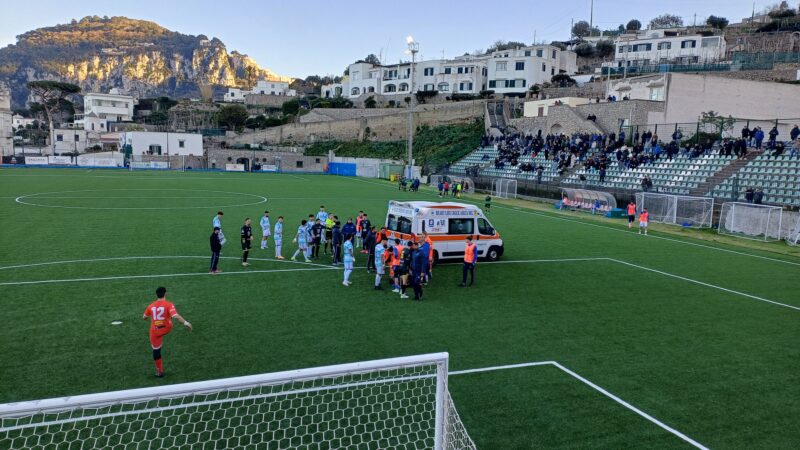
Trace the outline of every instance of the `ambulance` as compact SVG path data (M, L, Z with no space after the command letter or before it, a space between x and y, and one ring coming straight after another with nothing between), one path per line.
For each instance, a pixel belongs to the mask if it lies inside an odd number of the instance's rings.
M391 240L398 238L405 242L413 236L419 236L427 230L433 243L434 253L434 262L451 260L462 260L465 252L465 238L472 235L479 257L492 261L499 259L504 253L504 244L499 234L476 205L452 202L402 201L389 201L385 225Z

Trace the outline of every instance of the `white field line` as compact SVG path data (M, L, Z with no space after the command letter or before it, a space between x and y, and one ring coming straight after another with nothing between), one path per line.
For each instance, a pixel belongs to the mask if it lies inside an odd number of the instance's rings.
M196 176L188 175L182 176L159 177L156 175L149 176L143 175L129 175L127 174L139 172L135 170L130 172L126 171L120 175L92 175L91 178L131 179L141 179L157 181L166 179L175 180L209 180L220 181L216 178ZM0 177L81 177L86 178L86 175L66 174L26 174L10 173L19 171L21 169L0 169ZM294 180L288 180L285 178L274 178L263 175L256 177L231 177L228 181L249 181L268 182L282 182L289 181L294 182ZM227 172L215 172L219 175L225 175ZM171 173L180 173L174 171ZM69 169L60 169L63 170L71 170Z
M177 256L139 256L115 257L88 259L65 260L25 264L0 267L0 270L54 265L78 263L117 261L128 260L148 260L171 259L210 259L210 255L203 256L185 255ZM297 264L305 266L311 266L327 268L334 268L334 267L322 264L287 260L282 260L263 258L256 258L250 257L248 260L273 262L287 264ZM239 257L221 256L220 259L240 259Z
M624 407L642 417L661 428L699 449L708 450L704 445L689 437L683 433L667 425L624 400L555 361L542 361L538 362L533 362L480 368L454 371L450 371L447 375L459 375L504 370L538 366L544 366L548 365L556 368L578 380Z
M0 286L31 285L38 284L66 283L71 282L103 281L116 280L123 280L149 278L169 278L174 277L209 276L237 275L246 274L280 273L285 272L337 270L333 267L326 267L322 268L306 268L284 269L258 270L252 270L232 272L222 272L215 274L211 274L203 272L165 274L135 275L86 278L62 279L29 281L7 282L0 283Z
M210 196L206 197L198 196L169 196L147 197L116 196L36 196L35 199L84 199L88 200L101 199L117 199L140 200L146 200L177 199L237 199L242 197L232 196Z
M779 263L800 266L800 262L795 262L728 249L667 237L654 235L650 233L647 238L658 239L688 245L719 251L738 255L766 260ZM519 213L532 215L553 220L565 221L593 227L601 228L607 230L635 235L628 230L606 225L592 223L565 217L555 216L535 211L528 211L520 208L497 205L492 207ZM354 181L358 181L371 184L383 186L387 188L392 188L392 186L382 183L378 183L351 177ZM464 199L459 199L459 201L470 203L480 206L481 202ZM422 190L421 194L439 198L435 193Z

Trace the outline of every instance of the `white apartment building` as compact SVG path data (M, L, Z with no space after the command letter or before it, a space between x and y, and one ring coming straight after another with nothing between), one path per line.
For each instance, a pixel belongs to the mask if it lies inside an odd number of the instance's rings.
M121 132L119 135L119 146L120 152L124 152L127 146L131 146L131 155L137 155L149 154L156 155L204 155L202 135L193 133L151 132L143 132L135 131L133 132Z
M627 34L619 36L615 41L615 58L613 63L615 67L632 67L655 64L679 64L710 63L717 62L724 59L726 48L726 42L723 36L705 36L697 34L687 34L680 30L647 30L634 34Z
M30 118L26 118L18 114L14 114L12 117L12 125L14 129L18 130L26 127L29 125L33 125L36 119Z
M86 148L92 145L88 140L86 130L75 128L56 128L53 133L55 139L53 147L55 153L61 153L84 152Z
M486 88L486 64L487 56L464 56L452 59L427 60L415 62L413 87L414 91L435 91L447 95L455 93L476 94ZM334 97L340 95L346 98L356 98L364 94L375 93L387 96L409 96L412 92L411 63L407 62L391 65L375 65L363 62L357 62L348 66L348 75L339 83L322 86L321 91L322 97Z
M287 96L291 97L297 95L296 91L289 88L289 83L281 81L259 80L251 90L246 90L235 88L229 88L227 93L224 96L223 102L244 102L247 95L270 95Z
M116 89L112 89L108 94L96 93L89 93L84 96L84 109L83 114L76 114L74 123L76 127L83 127L86 131L105 132L108 128L108 122L125 122L133 120L134 106L138 102L132 96L122 95Z
M488 84L487 89L499 94L524 95L533 85L549 82L554 75L561 74L574 75L577 71L577 56L574 52L562 50L557 47L549 45L538 45L522 48L496 51L491 54L487 63L488 75Z

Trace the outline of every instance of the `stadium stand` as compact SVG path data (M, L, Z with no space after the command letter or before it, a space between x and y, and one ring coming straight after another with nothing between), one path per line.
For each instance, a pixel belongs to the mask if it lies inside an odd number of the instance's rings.
M738 197L734 200L743 201L749 201L753 199L746 199L747 188L763 189L764 196L763 203L778 204L800 207L800 158L787 155L774 157L766 153L759 155L731 177L716 185L709 194L718 198L733 199L734 183L736 178Z

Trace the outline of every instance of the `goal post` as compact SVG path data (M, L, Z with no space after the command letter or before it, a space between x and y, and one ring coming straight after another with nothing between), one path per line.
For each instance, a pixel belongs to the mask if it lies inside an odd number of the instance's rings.
M648 210L650 221L683 226L712 228L714 205L714 199L710 197L700 197L644 192L637 192L636 197L637 212L641 213L644 208Z
M433 354L386 359L224 379L6 404L0 404L0 448L30 449L47 448L237 448L243 447L281 449L310 448L398 448L475 449L452 403L447 387L448 353Z
M786 234L785 241L786 239L787 244L794 246L800 245L800 213L797 213L795 218L791 221L791 225L789 229Z
M719 224L718 233L737 236L749 239L769 241L782 239L782 208L777 206L736 202L727 202L722 205Z
M493 182L492 191L495 197L507 199L508 198L517 198L517 180L513 179L503 178L496 178Z

